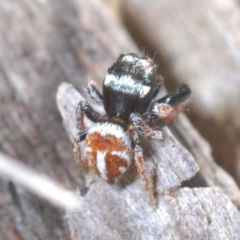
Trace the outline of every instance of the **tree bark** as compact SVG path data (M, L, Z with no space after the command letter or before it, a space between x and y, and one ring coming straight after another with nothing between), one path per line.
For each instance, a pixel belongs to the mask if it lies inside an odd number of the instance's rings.
M131 175L131 185L128 178L119 185L110 185L90 173L84 177L74 161L71 150L71 143L64 129L55 101L58 85L63 82L72 83L83 95L82 87L86 80L92 79L97 82L99 89L108 68L121 52L139 52L125 30L101 1L93 0L46 1L13 0L0 2L0 120L0 150L66 187L73 190L80 189L79 201L82 207L73 211L68 211L66 220L63 211L27 191L13 179L0 181L0 239L70 239L70 232L73 239L147 239L151 237L157 239L191 239L222 238L238 239L240 226L239 213L222 191L238 205L239 199L239 191L232 179L220 168L216 166L211 156L209 147L183 116L173 127L176 135L194 154L195 159L201 168L201 174L186 184L194 186L216 186L220 188L184 188L167 195L159 194L156 207L149 204L146 193L139 179L135 179L134 171ZM163 164L170 163L170 145L174 143L179 151L174 153L178 163L186 159L188 163L192 163L192 168L177 165L178 169L183 168L182 175L171 186L158 184L160 193L165 193L183 180L189 178L197 169L190 154L178 143L169 130L165 128L166 139L161 146L161 160ZM58 94L58 101L66 128L71 138L75 131L74 111L80 96L70 85L62 84ZM67 93L67 89L72 89L72 97ZM64 111L60 106L67 106ZM187 169L192 169L188 175ZM152 160L150 155L148 163ZM70 116L63 113L70 113Z
M155 175L155 186L158 193L155 204L151 204L148 200L140 179L136 179L136 171L129 171L123 176L119 184L114 186L108 184L103 180L90 173L85 176L85 186L79 199L81 203L82 207L73 211L68 211L67 215L73 239L215 239L235 239L239 235L240 219L240 214L227 197L223 194L221 190L213 188L183 188L178 191L174 192L173 188L178 186L182 180L186 180L197 172L197 166L189 154L176 140L167 129L162 129L164 132L164 140L160 141L152 141L148 144L142 140L144 150L149 151L145 156L147 161L145 166L154 165ZM65 126L71 138L77 133L76 124L74 115L78 102L84 99L72 86L66 83L62 83L59 88L57 96L58 106L63 118ZM211 174L211 167L215 166L218 171L214 175L216 178L218 172L225 185L236 187L229 176L224 171L217 168L212 161L208 170ZM200 155L198 159L203 162L201 151L207 151L206 146L203 144L201 150L198 145L189 143L189 147L196 151ZM201 143L201 138L193 134L194 131L189 124L183 131L189 134L191 140L197 140ZM85 118L85 123L86 127L91 127L91 122ZM84 142L81 143L82 151L84 153ZM209 157L207 152L205 160L209 161ZM206 184L210 185L209 179L207 177ZM218 219L217 215L226 217ZM212 185L218 183L213 180ZM227 183L224 182L226 180L230 181Z

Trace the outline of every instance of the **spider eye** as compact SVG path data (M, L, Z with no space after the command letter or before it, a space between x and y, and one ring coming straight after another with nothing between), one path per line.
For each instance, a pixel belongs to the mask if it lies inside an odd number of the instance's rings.
M144 79L143 84L147 86L150 86L151 84L151 82L148 76L147 75Z
M112 69L110 67L108 70L109 75L110 74L112 73Z

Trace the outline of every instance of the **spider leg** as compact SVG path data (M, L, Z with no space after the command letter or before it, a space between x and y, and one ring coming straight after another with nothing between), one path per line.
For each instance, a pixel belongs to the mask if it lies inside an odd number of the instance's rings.
M183 84L175 90L171 92L164 97L156 101L156 102L161 103L165 103L171 105L173 107L183 103L187 101L189 98L191 94L191 90L187 84Z
M138 113L132 113L129 119L131 123L132 123L134 127L140 134L156 139L162 139L162 132L158 130L153 130L150 126L149 127Z
M145 185L145 188L148 193L150 201L153 202L154 202L155 199L154 194L153 184L150 178L148 177L146 172L144 159L143 155L143 151L141 146L139 137L137 132L135 131L133 131L133 137L134 149L133 149L135 165L136 165L137 169L138 172Z
M82 157L81 152L80 142L84 140L85 140L88 130L85 126L84 123L84 115L93 122L96 122L103 117L100 114L92 108L90 104L84 101L80 101L77 107L76 111L76 115L77 127L80 131L74 138L72 143L72 147L75 161L79 164L83 172L87 172L88 170L88 165L85 157Z
M81 141L85 140L88 130L89 129L86 129L81 132L78 133L74 138L72 143L72 147L74 156L74 161L75 159L76 163L80 165L80 167L85 174L88 170L88 166L87 162L85 158L82 158L80 144Z
M187 103L189 99L191 94L191 90L187 84L183 84L179 87L175 91L171 92L164 97L160 99L153 102L150 108L147 113L144 114L148 122L149 121L150 121L154 119L154 118L160 120L165 124L169 124L173 121L175 120L178 115L183 109Z
M81 132L84 128L85 130L84 119L84 115L86 115L88 119L89 119L93 122L97 122L100 118L101 120L102 115L100 114L92 108L90 104L84 101L80 101L78 105L76 111L76 115L77 127Z
M89 80L85 86L85 89L87 92L91 97L94 101L100 105L104 104L103 103L103 98L102 94L98 91L93 81L91 80L90 82Z

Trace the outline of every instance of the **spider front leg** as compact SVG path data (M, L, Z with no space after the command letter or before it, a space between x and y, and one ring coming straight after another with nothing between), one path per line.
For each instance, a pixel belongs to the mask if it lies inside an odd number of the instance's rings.
M90 96L94 101L100 105L104 104L103 103L103 98L102 94L98 91L93 81L88 81L86 85L85 84L85 89Z
M155 201L154 192L153 183L149 177L147 175L145 167L145 163L143 155L143 151L141 146L140 144L140 140L137 132L134 129L133 134L134 151L133 149L134 156L135 166L136 164L137 170L138 172L145 185L145 188L148 193L150 201L150 202L154 202Z
M91 121L96 122L100 119L101 119L102 116L91 107L91 105L84 101L80 101L77 107L76 111L76 115L77 127L80 131L74 138L72 143L72 147L75 161L79 164L83 172L87 172L88 170L88 165L85 158L82 158L80 144L81 141L85 140L88 130L85 126L84 121L84 115L86 115Z
M153 102L149 110L144 114L147 120L147 121L151 121L155 119L159 120L166 125L172 123L183 109L187 103L189 99L191 94L191 90L187 84L183 84L178 88L174 91L168 94L164 97L158 100Z

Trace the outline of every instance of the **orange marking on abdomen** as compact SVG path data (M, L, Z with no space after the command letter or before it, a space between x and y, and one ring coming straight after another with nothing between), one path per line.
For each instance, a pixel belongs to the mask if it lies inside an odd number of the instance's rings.
M107 180L114 180L120 177L127 169L130 164L132 156L131 151L131 146L126 145L123 139L115 137L115 136L110 134L102 135L98 132L93 132L86 136L86 143L87 151L86 156L89 166L93 171L97 175Z

